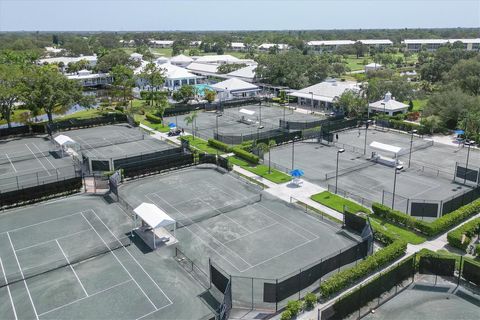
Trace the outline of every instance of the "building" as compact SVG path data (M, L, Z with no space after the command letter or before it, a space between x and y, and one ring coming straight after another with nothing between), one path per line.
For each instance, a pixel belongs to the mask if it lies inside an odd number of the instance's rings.
M234 51L244 51L246 48L245 44L241 42L233 42L230 44L230 48Z
M45 51L47 56L53 56L61 53L65 50L64 49L52 47L45 47Z
M368 113L380 113L387 114L390 116L401 113L407 113L408 111L409 105L403 103L395 100L392 96L390 92L386 92L384 99L374 102L369 104Z
M229 73L226 76L230 78L236 78L250 83L254 82L255 78L255 70L257 66L255 65L251 65L244 67Z
M135 40L119 40L119 43L124 47L134 47L135 45Z
M219 64L205 63L200 63L195 61L190 64L186 67L186 69L195 74L202 76L217 76Z
M93 68L97 63L97 57L98 56L94 55L93 56L89 56L69 57L58 57L39 59L38 62L40 64L55 64L59 65L63 64L63 66L61 71L64 72L69 63L74 63L78 62L82 60L86 60L88 63L88 67Z
M175 56L170 59L170 63L174 65L182 67L186 67L191 63L194 61L191 57L190 57L182 54Z
M264 43L259 46L258 45L258 50L263 51L269 51L271 48L276 47L281 51L287 50L289 49L289 45L287 44L278 44L268 43Z
M253 97L258 95L260 88L255 85L236 78L232 78L212 85L210 87L217 92L218 100L229 100L239 98Z
M150 39L149 42L149 46L153 48L171 48L173 45L174 41L172 40L160 40Z
M298 98L298 105L303 106L306 108L317 109L331 110L336 99L342 95L347 90L360 91L360 87L358 83L349 81L338 81L334 79L329 79L325 81L288 94L290 96Z
M171 90L175 90L179 89L182 85L196 85L197 81L200 77L190 72L186 69L172 64L168 62L157 66L164 71L165 81L164 88ZM137 86L140 88L148 87L148 83L143 79L137 79ZM145 63L140 67L133 72L137 75L141 73L146 64Z
M201 41L195 40L197 41L190 41L189 45L192 47L199 47L201 45L202 41Z
M315 51L322 52L331 52L336 51L339 47L349 45L353 45L355 42L351 40L322 40L318 41L311 41L307 42L307 46L311 48Z
M376 71L381 69L384 67L380 64L376 63L372 62L372 63L365 65L364 68L365 72L366 72Z
M423 50L429 51L431 52L436 50L440 47L457 42L463 43L465 50L472 51L480 51L480 37L475 39L406 39L402 41L407 51L416 52Z
M393 43L391 40L387 39L363 39L357 41L361 43L364 45L370 47L368 48L373 48L382 50L393 45Z
M230 55L204 55L206 56L202 56L196 57L194 58L195 62L202 63L220 64L233 63L240 63L240 59Z
M93 87L107 85L113 83L113 77L107 73L99 73L95 74L88 70L81 70L77 72L78 73L67 75L68 79L77 81L84 87Z

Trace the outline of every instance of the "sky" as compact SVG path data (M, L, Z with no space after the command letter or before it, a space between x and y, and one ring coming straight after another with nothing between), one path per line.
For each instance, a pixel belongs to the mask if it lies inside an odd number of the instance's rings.
M432 28L455 27L480 27L480 0L297 0L207 0L74 0L0 0L0 31L151 31L190 30L196 31L213 30L286 30L309 29L364 29L387 28Z

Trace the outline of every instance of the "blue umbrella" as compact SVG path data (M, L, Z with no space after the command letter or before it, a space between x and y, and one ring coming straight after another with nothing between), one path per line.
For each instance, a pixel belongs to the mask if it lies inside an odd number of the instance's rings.
M292 177L296 178L300 177L304 175L304 171L300 169L295 169L291 171L290 172L290 173Z
M457 135L463 135L465 133L464 130L458 129L453 132Z
M176 126L176 124L171 122L171 123L168 124L169 128L175 128Z

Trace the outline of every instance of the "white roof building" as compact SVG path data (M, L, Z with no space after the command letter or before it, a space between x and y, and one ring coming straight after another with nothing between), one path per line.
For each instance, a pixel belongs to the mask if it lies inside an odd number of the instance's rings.
M371 62L373 63L370 63L366 65L365 64L364 70L365 68L365 72L375 71L381 69L382 67L382 65L377 63Z
M205 63L215 63L220 64L231 63L235 63L239 62L240 59L230 55L206 55L204 56L200 56L194 60L196 61L194 62Z
M406 113L408 110L408 105L398 101L394 100L391 93L387 92L385 95L384 99L374 102L369 104L369 112L375 112L387 114L391 116L400 113Z
M393 45L393 43L391 40L387 39L363 39L358 41L365 45Z
M231 42L230 47L234 50L241 50L246 48L245 44L241 42Z
M287 44L282 44L266 43L262 43L258 48L258 49L263 50L269 50L269 49L274 47L278 47L279 50L285 50L289 49L289 45Z
M41 64L46 64L44 63L50 64L57 63L57 64L61 62L66 66L70 63L74 63L82 60L86 60L89 64L92 67L96 65L97 61L97 57L98 56L94 55L93 56L89 56L69 57L57 57L40 59L39 62Z
M480 51L480 38L472 38L470 39L406 39L401 42L406 45L407 50L412 51L418 51L424 48L428 51L433 51L439 48L439 47L448 43L452 44L456 42L460 42L464 44L464 50L471 50Z
M219 64L205 63L194 62L190 64L185 68L193 72L202 75L208 76L209 75L217 75Z
M63 51L64 50L60 48L50 47L45 47L45 51L48 53L55 53L53 54L59 53Z
M172 40L160 40L150 39L148 44L154 47L170 47L173 45L174 41Z
M83 87L91 87L105 85L113 83L113 77L108 73L92 73L92 71L86 70L81 70L76 73L67 75L67 79L78 81Z
M253 82L255 77L255 73L256 65L251 65L239 69L229 73L226 75L229 77L237 78L244 81L249 82Z
M235 78L231 78L223 81L209 86L213 89L218 92L219 99L226 100L236 98L245 97L249 97L256 96L261 89L257 86L242 80Z
M190 41L190 46L195 46L193 47L200 46L202 42L202 41L194 40L195 41Z
M190 57L182 54L175 56L170 59L170 63L174 65L176 65L184 67L193 62L194 61L193 58Z
M353 45L355 42L351 40L323 40L315 41L316 40L307 42L307 45L310 46L334 46L349 45Z
M200 77L190 72L186 69L182 67L174 65L169 62L161 64L157 63L158 67L163 70L165 78L165 82L164 87L174 91L184 85L193 85L197 84L197 79ZM140 74L148 63L144 61L141 66L137 68L134 72L136 75ZM137 87L144 87L148 86L148 83L142 79L137 79Z
M360 91L360 87L358 83L349 81L338 81L333 78L317 84L290 93L289 95L298 98L298 104L302 106L317 108L330 108L335 99L339 97L347 90Z

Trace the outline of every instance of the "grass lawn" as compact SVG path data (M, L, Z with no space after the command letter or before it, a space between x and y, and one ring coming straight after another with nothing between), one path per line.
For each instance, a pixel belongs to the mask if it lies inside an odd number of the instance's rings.
M11 122L21 122L21 117L20 115L25 112L30 111L26 109L14 109L11 115ZM3 119L0 119L0 125L3 124L7 124L7 121Z
M418 111L423 110L428 102L428 99L419 99L415 100L412 100L413 104L413 111ZM408 100L406 103L408 104Z
M370 213L370 210L354 202L332 193L328 191L325 191L318 194L312 195L311 199L330 208L342 213L344 210L344 206L347 206L351 212L359 212Z
M99 109L85 109L87 110L82 110L71 114L60 117L58 117L54 120L63 121L61 120L76 119L88 119L98 117L103 113L106 112ZM112 112L116 112L113 109Z
M291 181L291 177L284 173L272 168L270 174L268 166L262 164L256 165L252 165L248 162L237 157L229 157L229 162L232 164L237 165L241 167L246 170L247 170L272 182L279 184Z
M352 71L363 70L364 68L364 63L363 65L364 60L369 60L367 61L371 62L370 58L365 56L366 57L361 57L357 59L356 56L348 56L345 60L345 61L347 65L350 69Z
M157 131L162 132L169 132L170 128L166 125L153 123L147 120L144 115L135 114L134 117L135 120Z
M189 135L182 137L182 138L189 141L191 147L192 147L202 152L208 153L211 154L222 154L225 152L208 145L208 141L205 140L197 137L193 138L193 136ZM177 138L180 140L180 137Z
M382 229L391 233L395 235L400 239L412 244L420 244L428 240L423 235L411 231L396 225L388 222L381 218L374 216L370 215L369 218L371 222L372 226L374 230L378 229Z

